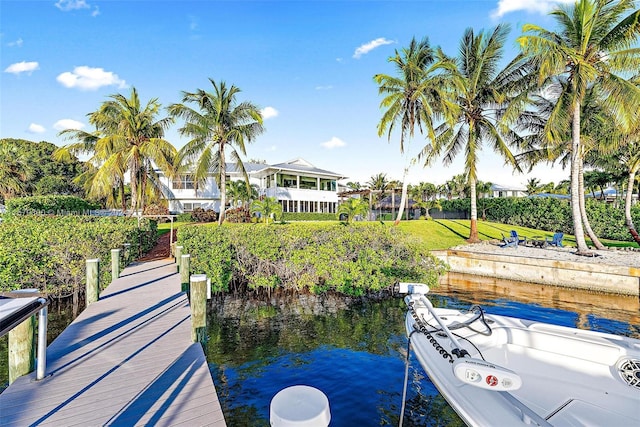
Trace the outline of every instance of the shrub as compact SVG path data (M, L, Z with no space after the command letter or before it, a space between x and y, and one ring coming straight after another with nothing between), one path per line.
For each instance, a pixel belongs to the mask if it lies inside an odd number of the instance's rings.
M191 213L179 213L176 218L178 222L190 222L194 221L193 217L192 217Z
M330 213L323 213L301 212L286 212L281 215L281 219L285 221L337 221L336 214Z
M387 290L397 281L420 281L433 285L437 284L437 277L444 271L443 264L429 254L424 243L399 229L382 226L378 223L348 225L334 224L291 224L268 227L257 225L227 225L220 227L182 227L177 240L191 256L191 266L194 272L207 274L211 279L215 291L225 291L242 289L259 290L280 289L318 293L330 290L355 296Z
M15 198L7 200L6 205L7 211L14 214L53 214L70 212L74 212L78 213L99 208L99 205L74 196L56 195L49 195L47 196L34 196Z
M251 214L249 208L238 207L240 208L234 208L228 209L225 213L225 221L232 223L247 223L251 222Z
M213 210L205 210L201 208L195 208L191 213L191 217L197 222L201 222L205 223L210 222L216 222L218 219L218 214Z
M138 228L138 219L116 217L64 216L49 216L29 215L8 217L0 228L0 290L10 290L35 287L44 292L61 295L81 288L84 283L86 259L100 258L100 282L103 286L110 283L111 249L122 248L124 243L131 243L130 252L135 255L145 252L151 248L157 239L156 222L142 219Z

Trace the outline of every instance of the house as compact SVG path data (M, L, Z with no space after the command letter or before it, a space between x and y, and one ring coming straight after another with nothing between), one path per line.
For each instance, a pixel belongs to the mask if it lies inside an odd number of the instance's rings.
M513 197L524 197L527 195L526 188L522 187L514 186L504 186L497 184L493 184L491 187L490 197L496 198Z
M259 163L243 163L249 179L249 183L258 187L260 196L274 197L281 203L284 212L313 212L336 213L339 200L338 195L337 181L346 177L336 173L321 169L302 159L298 158L287 162L271 165ZM169 211L174 212L189 212L196 208L211 209L220 212L220 193L212 173L203 185L197 189L192 177L185 175L178 176L170 182L166 177L161 177L162 181L167 187L167 197L169 201ZM243 176L234 164L226 164L227 180L242 180Z

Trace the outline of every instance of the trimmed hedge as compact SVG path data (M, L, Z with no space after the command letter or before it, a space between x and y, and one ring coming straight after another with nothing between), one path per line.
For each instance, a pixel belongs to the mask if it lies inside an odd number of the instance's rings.
M145 219L141 220L139 229L137 219L118 217L64 216L42 216L31 215L8 217L0 226L0 290L5 291L27 288L36 288L47 293L62 295L77 289L84 290L86 270L86 259L100 258L100 283L103 288L111 282L111 249L122 248L124 243L130 243L132 257L149 250L154 244L157 238L156 222Z
M89 210L99 209L100 205L95 203L89 202L81 198L73 196L57 195L48 195L46 196L34 196L15 198L7 200L6 203L7 212L15 214L55 214L63 212L76 212L80 213Z
M555 232L561 231L567 234L573 234L573 225L569 200L542 197L532 198L490 198L478 199L478 217L482 218L484 212L486 220ZM617 208L611 204L589 198L586 202L587 215L594 232L601 238L622 241L633 241L625 224L623 207ZM450 211L459 210L470 211L470 199L445 200L440 201L444 211ZM632 217L635 224L640 224L640 205L634 205L632 209Z
M288 221L338 221L338 218L336 214L328 213L304 212L285 212L280 215L278 215L277 220Z
M436 286L439 275L445 271L444 265L429 253L424 243L401 230L376 223L351 225L337 224L236 225L228 224L218 227L187 226L180 229L177 242L184 247L183 252L191 254L191 267L194 273L204 273L212 280L213 291L279 289L320 293L330 290L349 295L358 296L390 289L396 281L417 281Z

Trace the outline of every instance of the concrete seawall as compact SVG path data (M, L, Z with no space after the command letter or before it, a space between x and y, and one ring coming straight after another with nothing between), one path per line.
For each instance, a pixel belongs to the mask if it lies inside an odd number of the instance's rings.
M452 272L470 274L533 283L589 290L601 292L640 296L640 268L624 266L608 265L585 262L578 262L513 255L499 255L492 253L475 252L451 249L442 251L432 251L432 254L449 264Z

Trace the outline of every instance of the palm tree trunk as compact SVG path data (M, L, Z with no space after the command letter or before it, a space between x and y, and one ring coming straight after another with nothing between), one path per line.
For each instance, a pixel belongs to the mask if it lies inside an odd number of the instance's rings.
M220 183L220 211L219 215L218 224L220 225L224 222L226 202L226 166L224 152L224 145L221 141L219 144L219 157L220 165L219 163Z
M580 208L580 197L583 197L580 193L579 182L581 162L580 123L580 107L581 103L575 100L573 109L572 120L571 165L571 210L578 255L588 253L588 247L585 240Z
M402 218L407 197L407 189L408 185L407 180L407 176L408 168L405 167L403 174L403 183L402 188L400 205L399 209L398 214L394 223L394 225L398 225ZM393 198L395 200L395 190Z
M469 180L470 188L471 215L470 228L470 235L467 241L470 243L477 243L481 241L478 236L477 223L477 204L476 183L476 179L471 176Z
M628 186L625 198L625 221L630 233L633 237L636 243L640 244L640 237L634 226L631 214L631 209L633 192L635 177L637 170L633 169L629 171Z
M597 249L602 250L606 249L604 245L600 242L597 236L591 227L588 217L586 213L586 201L584 195L584 184L583 165L581 161L579 183L579 187L580 197L579 197L581 217L586 232L589 237L592 241L594 245Z

